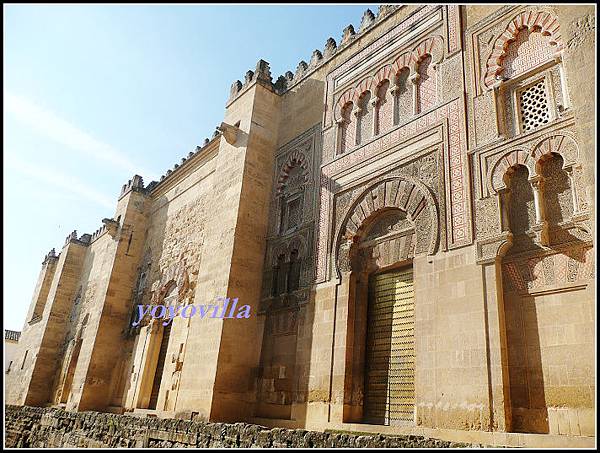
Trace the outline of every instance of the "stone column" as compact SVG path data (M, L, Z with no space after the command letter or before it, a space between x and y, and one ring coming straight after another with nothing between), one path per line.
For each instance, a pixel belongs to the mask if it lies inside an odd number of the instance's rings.
M579 214L579 203L575 178L573 165L564 169L567 174L569 178L569 183L571 190L572 199L573 207L573 215Z
M342 144L343 133L342 135L344 125L348 123L346 121L343 117L335 121L336 126L335 149L335 156L336 156L342 153L342 148L343 142Z
M398 81L396 80L394 85L391 89L390 92L392 96L393 108L393 122L394 126L399 124L399 119L400 115L398 101L399 92L401 88L401 86L397 84Z
M536 224L542 228L541 233L541 241L543 245L548 245L549 243L548 223L545 214L545 207L543 191L544 179L540 176L536 176L530 179L530 182L533 188L536 219Z
M360 114L361 114L363 110L360 106L356 105L356 106L352 112L355 118L355 141L353 145L359 145L361 141L362 137L360 137Z
M498 192L498 202L500 211L501 221L501 231L510 231L509 211L510 201L510 193L509 189L504 189Z
M418 87L419 83L420 75L416 72L409 76L409 80L411 81L413 89L413 111L414 115L418 115L420 112L420 95Z
M370 100L373 110L372 135L374 138L379 132L379 113L380 99L376 96L375 96Z

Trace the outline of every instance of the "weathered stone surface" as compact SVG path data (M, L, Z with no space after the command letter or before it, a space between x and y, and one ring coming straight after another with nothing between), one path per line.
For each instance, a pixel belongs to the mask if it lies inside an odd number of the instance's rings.
M462 444L416 436L397 436L333 433L280 428L271 429L258 425L243 423L232 424L193 422L185 420L150 418L92 412L73 413L59 409L6 405L5 410L5 445L9 448L54 448L67 447L90 448L125 448L134 447L189 448L205 447L216 448L377 448L426 448L469 447L469 444Z

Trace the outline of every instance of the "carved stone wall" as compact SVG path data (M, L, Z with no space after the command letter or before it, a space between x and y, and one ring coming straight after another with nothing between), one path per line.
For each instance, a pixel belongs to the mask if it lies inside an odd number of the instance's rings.
M293 294L282 296L282 301L291 297L299 304L307 301L308 289L314 280L314 243L313 239L314 223L317 210L317 191L316 176L321 157L321 126L317 124L279 149L276 156L274 174L274 186L269 219L269 234L265 259L265 272L263 277L262 296L265 308L276 302L272 300L273 294L273 273L279 257L283 255L285 264L289 262L291 254L294 250L298 250L301 263L299 289ZM290 214L295 211L295 221L290 224Z
M318 212L316 179L321 159L321 125L317 124L277 150L275 162L273 194L271 198L271 204L261 299L260 316L264 316L264 326L260 362L257 379L257 404L255 410L256 415L286 419L291 418L291 404L299 398L296 357L299 317L305 313L301 308L309 301L309 294L314 281L314 232L315 218Z

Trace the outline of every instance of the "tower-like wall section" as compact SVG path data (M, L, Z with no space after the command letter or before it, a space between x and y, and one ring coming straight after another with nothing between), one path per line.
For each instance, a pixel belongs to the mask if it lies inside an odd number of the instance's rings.
M21 347L25 349L27 356L21 365L25 378L21 385L22 404L31 405L44 405L50 403L51 397L52 383L58 370L57 364L60 359L63 349L63 344L66 333L65 328L70 314L86 251L86 245L74 239L67 238L67 242L60 253L44 309L35 332L28 332ZM16 376L10 378L16 380Z

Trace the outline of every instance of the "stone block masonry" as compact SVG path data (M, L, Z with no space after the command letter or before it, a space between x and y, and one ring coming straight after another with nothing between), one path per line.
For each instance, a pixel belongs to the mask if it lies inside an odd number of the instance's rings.
M5 405L5 447L12 448L62 447L105 448L157 447L194 448L252 448L337 448L428 448L477 447L481 445L452 442L412 435L392 436L310 431L300 429L268 428L258 425L242 423L211 423L174 419L148 418L93 412L71 412L60 409Z

